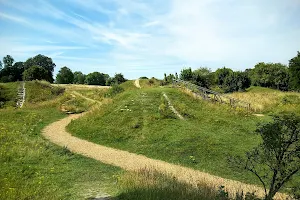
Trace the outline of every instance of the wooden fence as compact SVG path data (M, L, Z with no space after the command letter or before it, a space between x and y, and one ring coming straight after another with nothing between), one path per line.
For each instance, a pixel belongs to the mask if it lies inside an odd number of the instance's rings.
M243 108L249 110L249 111L252 110L251 105L252 104L236 99L235 99L224 94L219 93L215 91L210 90L206 88L193 84L189 82L177 79L174 79L173 81L173 85L176 86L183 87L189 90L195 94L196 95L201 97L205 100L208 100L214 102L218 102L223 104L227 104L234 108Z

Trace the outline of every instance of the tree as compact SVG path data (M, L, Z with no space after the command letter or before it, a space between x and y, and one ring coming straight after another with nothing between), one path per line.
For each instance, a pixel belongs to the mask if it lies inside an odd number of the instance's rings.
M74 71L74 78L73 83L76 84L84 84L84 83L86 76L87 75L85 75L81 72L80 71L76 71L75 73Z
M3 65L1 59L0 62L0 72L3 68Z
M23 75L23 79L27 81L36 80L46 80L47 77L48 79L48 71L42 67L40 66L33 66L29 68L24 71Z
M0 81L3 82L11 82L18 81L22 80L23 76L24 68L23 62L16 62L11 66L7 66L1 70L0 75Z
M193 73L191 69L192 68L187 68L182 70L181 69L180 78L181 80L190 81L193 79Z
M14 62L14 61L13 57L9 55L8 55L3 58L4 68L11 67L12 67L12 66Z
M222 87L224 83L226 78L231 74L234 72L229 68L224 67L222 68L217 69L215 73L216 81L217 84Z
M290 80L289 85L290 83L290 88L297 91L300 91L300 52L298 51L296 56L289 61L289 68Z
M245 91L246 88L250 87L251 83L250 79L248 76L247 72L231 72L228 77L227 75L224 81L223 86L222 86L225 91L226 92L243 91Z
M266 63L263 62L256 64L253 70L251 70L250 75L252 85L266 87L274 88L275 89L286 90L288 86L289 75L287 66L284 65L280 63Z
M238 157L233 157L229 159L232 166L249 171L255 175L263 185L265 192L265 200L271 200L275 195L286 183L290 181L292 177L298 173L300 169L300 116L296 116L295 114L287 114L289 115L274 116L273 121L262 125L259 125L256 131L262 137L262 143L251 151L246 153L246 158Z
M213 84L214 80L214 76L211 71L211 70L205 67L201 67L193 71L193 83L202 87L209 87Z
M91 73L86 76L85 83L87 83L89 85L100 85L104 86L106 82L105 79L105 77L103 73L96 72L92 72L94 73Z
M123 75L124 74L119 73L115 74L115 75L113 79L114 83L116 84L120 84L126 81L126 80Z
M47 77L45 77L45 80L51 82L52 84L54 80L53 78L53 74L55 66L56 66L55 63L53 63L52 59L46 56L39 54L35 56L35 57L27 59L27 60L24 64L25 70L26 70L33 66L39 66L43 68L47 71Z
M66 67L62 67L58 73L56 77L56 83L61 84L68 84L73 83L74 77L74 76L73 72L69 68L65 66Z

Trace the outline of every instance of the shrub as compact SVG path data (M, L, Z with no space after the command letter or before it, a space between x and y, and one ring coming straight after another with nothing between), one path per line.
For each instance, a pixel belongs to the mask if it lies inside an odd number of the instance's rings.
M114 85L109 89L108 89L107 93L106 91L105 97L113 97L118 94L124 91L124 89L119 85Z

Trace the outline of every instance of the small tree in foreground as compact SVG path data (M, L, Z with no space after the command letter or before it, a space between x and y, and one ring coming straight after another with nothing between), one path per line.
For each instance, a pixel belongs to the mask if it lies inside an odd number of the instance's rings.
M300 117L293 114L288 115L274 116L273 121L263 125L259 125L256 131L262 138L262 143L251 151L246 153L246 158L238 157L233 157L229 159L231 165L238 168L247 170L254 174L259 179L263 186L265 191L265 200L271 200L280 189L300 170Z

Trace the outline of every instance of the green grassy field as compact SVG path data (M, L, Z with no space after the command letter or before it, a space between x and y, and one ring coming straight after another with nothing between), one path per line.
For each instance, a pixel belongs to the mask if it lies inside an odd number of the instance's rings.
M50 123L58 120L66 116L59 109L59 101L60 95L53 94L50 88L39 83L30 82L26 84L28 94L25 108L21 109L12 109L8 108L0 110L0 191L0 199L82 199L99 196L103 193L117 194L117 191L114 177L119 175L123 172L118 168L103 164L88 158L73 154L66 149L52 144L46 140L40 135L41 129ZM12 88L13 83L5 84ZM34 95L34 93L39 94L44 95ZM50 101L44 101L50 99Z
M126 150L151 157L186 166L223 177L239 180L249 183L258 183L254 176L229 169L226 161L227 155L243 155L245 151L257 145L260 141L259 137L253 133L257 123L267 121L271 119L268 115L257 117L246 112L233 110L225 105L219 105L195 99L189 95L175 88L161 87L157 83L149 84L148 80L141 80L140 85L146 89L139 89L134 86L133 81L125 82L120 86L126 90L110 100L106 98L107 89L102 90L93 88L69 89L65 90L59 87L54 87L44 82L26 82L27 93L25 106L21 109L14 109L14 99L19 83L0 84L2 94L6 95L5 108L0 110L0 199L82 199L95 197L105 193L112 195L114 199L164 199L172 197L172 199L227 199L220 197L221 191L209 187L203 183L196 187L180 182L167 175L145 170L137 173L125 173L118 168L103 164L97 161L74 154L45 140L40 134L43 127L66 116L61 110L62 104L81 111L87 111L96 104L72 92L77 92L85 97L106 102L100 109L72 122L67 128L76 136L104 145ZM169 110L158 110L166 103L162 96L163 92L167 94L173 105L186 120L180 120ZM284 102L294 102L295 98L288 96L293 94L287 94L288 98L281 96Z
M68 126L68 130L77 136L101 144L145 155L149 157L155 158L205 171L220 176L240 180L253 183L257 183L255 179L251 176L229 169L226 160L228 155L242 155L245 151L250 149L259 143L259 137L251 132L255 130L257 122L262 122L269 119L269 117L257 117L249 115L243 112L235 112L228 107L211 104L200 100L193 99L188 95L176 89L170 88L149 88L151 89L130 90L119 95L114 99L112 104L107 105L102 109L96 113L92 113L78 120L74 121ZM161 98L163 90L168 95L174 106L187 120L178 120L173 113L166 117L161 115L159 111L159 107L162 102Z

